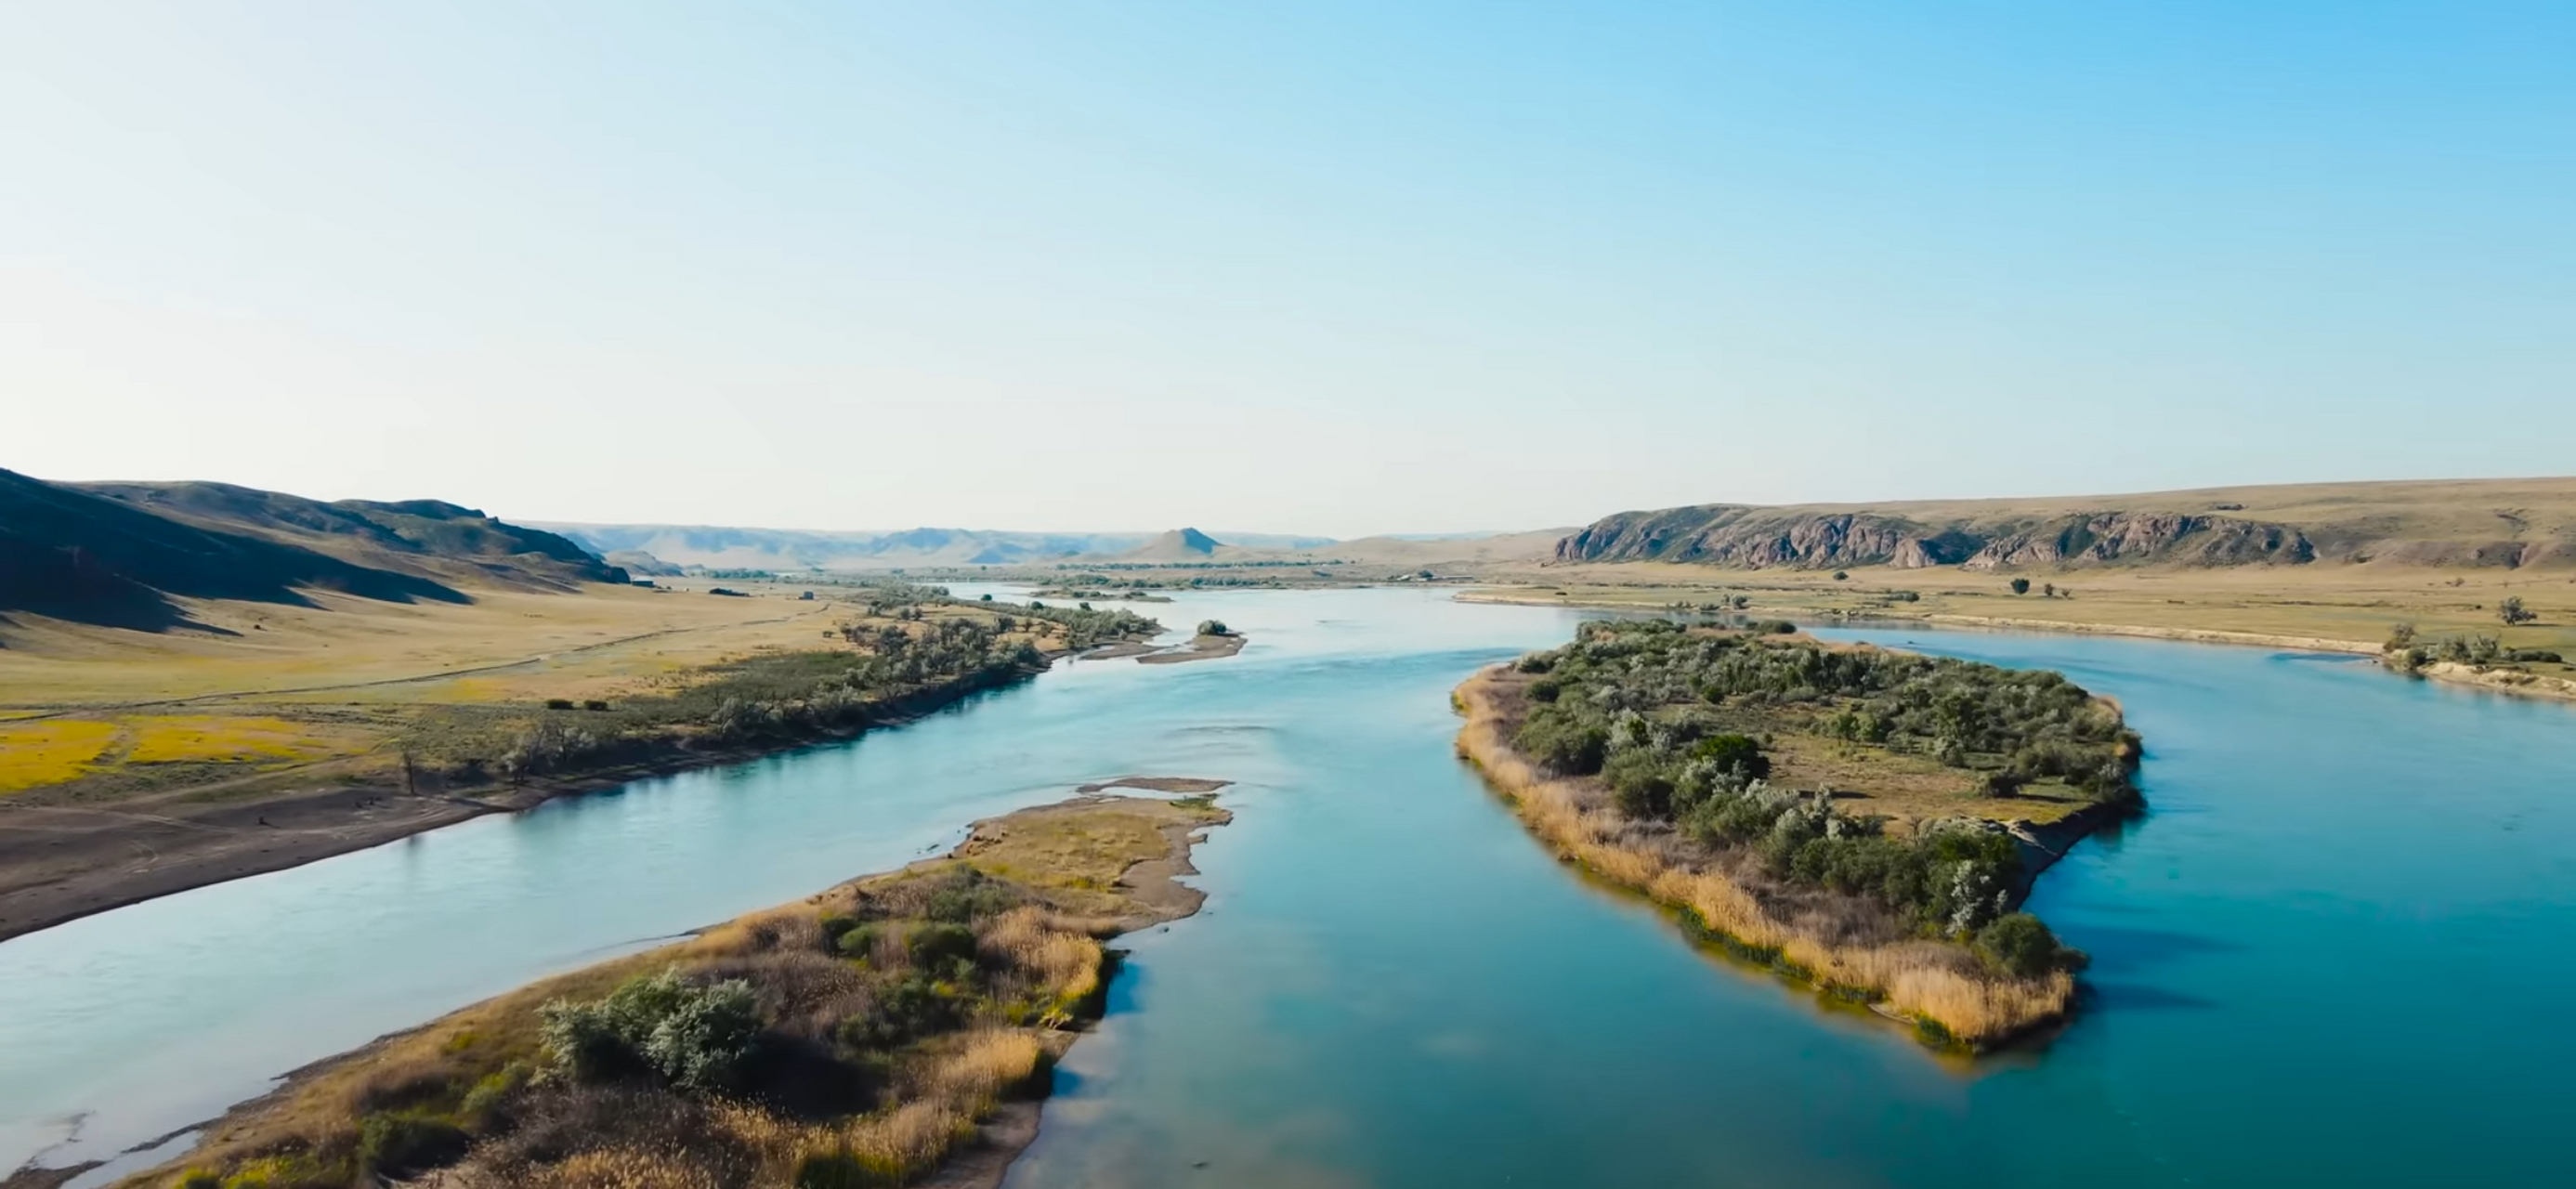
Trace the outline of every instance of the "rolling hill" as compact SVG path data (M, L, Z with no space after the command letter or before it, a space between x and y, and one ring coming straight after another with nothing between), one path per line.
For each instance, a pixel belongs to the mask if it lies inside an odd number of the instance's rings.
M0 613L19 612L93 625L160 631L190 623L183 599L211 599L305 605L308 592L328 591L388 602L468 602L464 586L483 584L532 589L570 589L583 582L624 582L625 575L562 537L495 520L478 511L436 501L322 501L211 482L54 484L0 469Z

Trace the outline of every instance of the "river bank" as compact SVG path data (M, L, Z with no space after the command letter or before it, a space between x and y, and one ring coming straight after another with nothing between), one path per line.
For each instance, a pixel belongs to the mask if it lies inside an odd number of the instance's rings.
M2288 631L2269 631L2124 622L2119 619L2054 618L1941 611L1925 596L1911 600L1868 597L1870 592L1806 587L1760 588L1773 597L1748 601L1737 613L1836 622L1914 622L1937 626L2125 637L2354 655L2384 662L2384 646L2379 641ZM1459 602L1627 610L1669 610L1676 594L1696 597L1710 592L1699 589L1639 587L1632 591L1571 593L1556 588L1489 587L1459 592ZM2565 675L2439 662L2405 675L2525 697L2576 701L2576 669ZM2114 616L2135 608L2130 601L2050 600L2053 611ZM2408 611L2398 607L2390 612L2390 624L2404 620Z
M1049 1070L1098 1009L1112 959L1100 941L1196 913L1205 896L1184 884L1193 844L1232 815L1198 799L1081 796L980 821L946 854L695 932L689 939L544 980L298 1070L272 1091L203 1126L197 1150L116 1183L141 1189L188 1170L226 1177L266 1173L279 1186L355 1169L451 1188L589 1184L606 1168L653 1168L657 1185L696 1185L690 1170L723 1165L763 1185L785 1185L846 1166L962 1189L990 1189L1031 1138ZM531 1081L528 1075L551 1059L539 1018L546 1003L591 1001L667 969L699 988L741 979L761 1026L732 1100L715 1101L633 1070L592 1087L578 1073ZM683 1113L704 1127L657 1135L642 1149L632 1127L575 1109L599 1094L619 1095L617 1111L670 1121ZM395 1120L443 1139L434 1156L392 1154L381 1138ZM16 1189L61 1183L81 1170L26 1170L1 1184ZM943 974L927 1001L910 988L936 966ZM841 1076L813 1064L855 1061ZM819 1109L817 1096L860 1109Z
M616 788L636 780L732 764L854 738L869 731L910 722L979 694L1022 682L1045 670L1043 666L978 671L871 704L864 722L791 731L734 746L664 745L643 759L525 778L514 786L498 780L413 796L380 780L351 780L286 797L157 806L152 813L114 807L14 805L0 833L0 941L94 914L226 881L274 872L390 843L483 816L524 811L553 800ZM1060 648L1044 656L1047 664L1066 654Z

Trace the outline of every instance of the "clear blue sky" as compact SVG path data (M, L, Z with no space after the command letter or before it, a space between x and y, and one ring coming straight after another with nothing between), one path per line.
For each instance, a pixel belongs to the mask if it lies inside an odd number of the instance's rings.
M1339 534L1546 526L1660 504L2112 491L2242 482L2569 472L2576 429L2576 5L2424 3L1696 4L760 4L250 3L23 0L0 9L0 465L52 478L207 477L331 497L444 497L520 518L830 527L1231 528Z

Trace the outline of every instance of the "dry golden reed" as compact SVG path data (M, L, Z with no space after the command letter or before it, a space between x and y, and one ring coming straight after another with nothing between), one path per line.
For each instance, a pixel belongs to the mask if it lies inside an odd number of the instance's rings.
M1576 781L1550 778L1509 746L1490 673L1479 673L1457 690L1467 721L1456 740L1460 754L1473 762L1534 833L1573 863L1669 906L1691 912L1705 928L1749 946L1772 950L1822 984L1853 988L1879 997L1883 1007L1910 1019L1929 1020L1972 1048L1998 1041L2062 1016L2073 999L2073 978L2062 971L2034 980L1990 979L1962 971L1951 947L1921 940L1882 945L1833 944L1767 913L1755 897L1721 872L1683 867L1667 849L1646 844L1613 812L1589 807Z

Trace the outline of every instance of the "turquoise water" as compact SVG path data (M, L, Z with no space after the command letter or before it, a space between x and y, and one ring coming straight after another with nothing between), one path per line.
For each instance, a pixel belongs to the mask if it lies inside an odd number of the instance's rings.
M1014 1186L1552 1185L2561 1184L2569 1179L2547 1142L2570 1106L2576 1043L2542 1017L2576 964L2576 712L2405 682L2349 662L2145 641L1884 630L1835 633L2065 672L2122 700L2149 742L2147 820L2082 849L2043 880L2033 906L2096 958L2087 1012L2049 1049L1964 1069L1935 1060L1890 1028L1694 953L1655 912L1575 880L1548 859L1450 754L1446 691L1477 663L1566 638L1565 611L1450 604L1430 590L1220 594L1148 609L1170 623L1224 617L1255 641L1238 659L1187 665L1078 664L905 728L733 769L683 775L123 910L0 945L0 1161L55 1143L48 1161L112 1150L199 1118L289 1067L508 986L948 845L970 819L1061 796L1076 781L1129 772L1232 778L1237 819L1200 850L1206 912L1138 937L1102 1028L1076 1047Z

